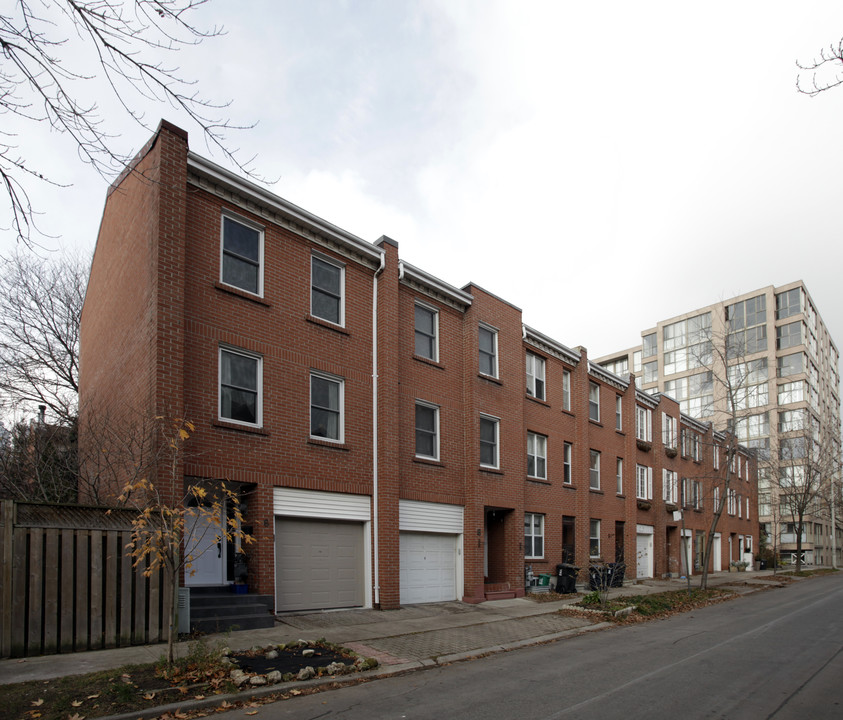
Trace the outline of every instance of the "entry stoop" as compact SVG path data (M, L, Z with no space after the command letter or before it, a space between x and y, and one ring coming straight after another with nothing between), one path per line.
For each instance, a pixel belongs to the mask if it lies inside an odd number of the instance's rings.
M493 600L509 599L517 597L515 591L511 589L509 583L487 583L484 587L484 593L486 601Z
M274 599L271 595L239 594L233 593L230 586L218 587L192 587L190 597L190 630L208 633L226 632L232 630L268 629L274 627L275 621L273 611Z

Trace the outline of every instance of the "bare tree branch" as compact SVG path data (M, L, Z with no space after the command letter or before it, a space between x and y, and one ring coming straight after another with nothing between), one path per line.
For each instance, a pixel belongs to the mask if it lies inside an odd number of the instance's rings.
M235 124L224 114L231 102L216 102L201 96L194 88L195 82L182 76L177 67L160 60L182 49L225 34L219 26L204 31L191 22L192 14L208 0L40 0L17 0L13 8L0 13L0 116L11 115L26 123L45 123L71 140L81 159L106 178L112 178L128 164L132 154L119 151L96 103L79 101L83 85L104 80L110 90L110 98L116 100L131 119L151 132L141 108L144 103L165 103L181 111L200 128L208 148L218 151L248 177L261 181L252 168L253 158L241 161L238 149L229 146L227 133L255 126ZM39 233L28 189L31 179L64 187L61 182L20 154L14 133L0 131L0 181L8 199L9 225L23 242L31 245L33 231ZM69 51L79 45L88 52L79 57Z
M796 84L797 91L808 96L815 96L827 90L843 85L843 38L836 45L832 44L827 48L822 48L819 56L804 64L797 60L796 64L799 71L797 75ZM810 80L806 82L803 78L803 73L810 74Z

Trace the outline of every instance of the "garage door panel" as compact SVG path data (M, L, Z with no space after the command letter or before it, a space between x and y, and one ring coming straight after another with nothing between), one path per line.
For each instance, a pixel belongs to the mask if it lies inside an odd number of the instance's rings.
M401 532L400 537L400 600L402 604L456 600L456 535L412 532Z
M364 602L364 590L363 523L351 521L331 521L286 517L276 517L276 593L278 610L282 611L362 606Z

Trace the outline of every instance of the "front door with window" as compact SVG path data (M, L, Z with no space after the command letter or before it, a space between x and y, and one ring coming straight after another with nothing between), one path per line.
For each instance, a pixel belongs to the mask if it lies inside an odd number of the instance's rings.
M185 559L190 558L191 568L185 570L185 584L189 586L204 586L224 584L226 580L225 571L226 541L220 532L219 524L205 514L201 513L195 508L189 508L186 515Z

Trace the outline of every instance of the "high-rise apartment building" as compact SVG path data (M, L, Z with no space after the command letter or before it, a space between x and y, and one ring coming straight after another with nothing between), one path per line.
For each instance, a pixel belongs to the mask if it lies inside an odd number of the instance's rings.
M649 393L661 392L678 400L682 412L698 420L712 422L716 430L734 428L741 443L757 450L759 463L759 515L762 528L784 562L794 562L797 547L796 528L790 505L782 498L788 487L804 481L804 473L820 470L826 477L822 492L810 504L803 528L802 557L807 564L829 564L842 558L839 518L836 537L832 535L831 498L839 498L840 420L839 369L837 348L803 282L797 281L778 287L769 286L658 322L642 332L642 345L599 358L597 362L620 377L634 373L637 387Z

